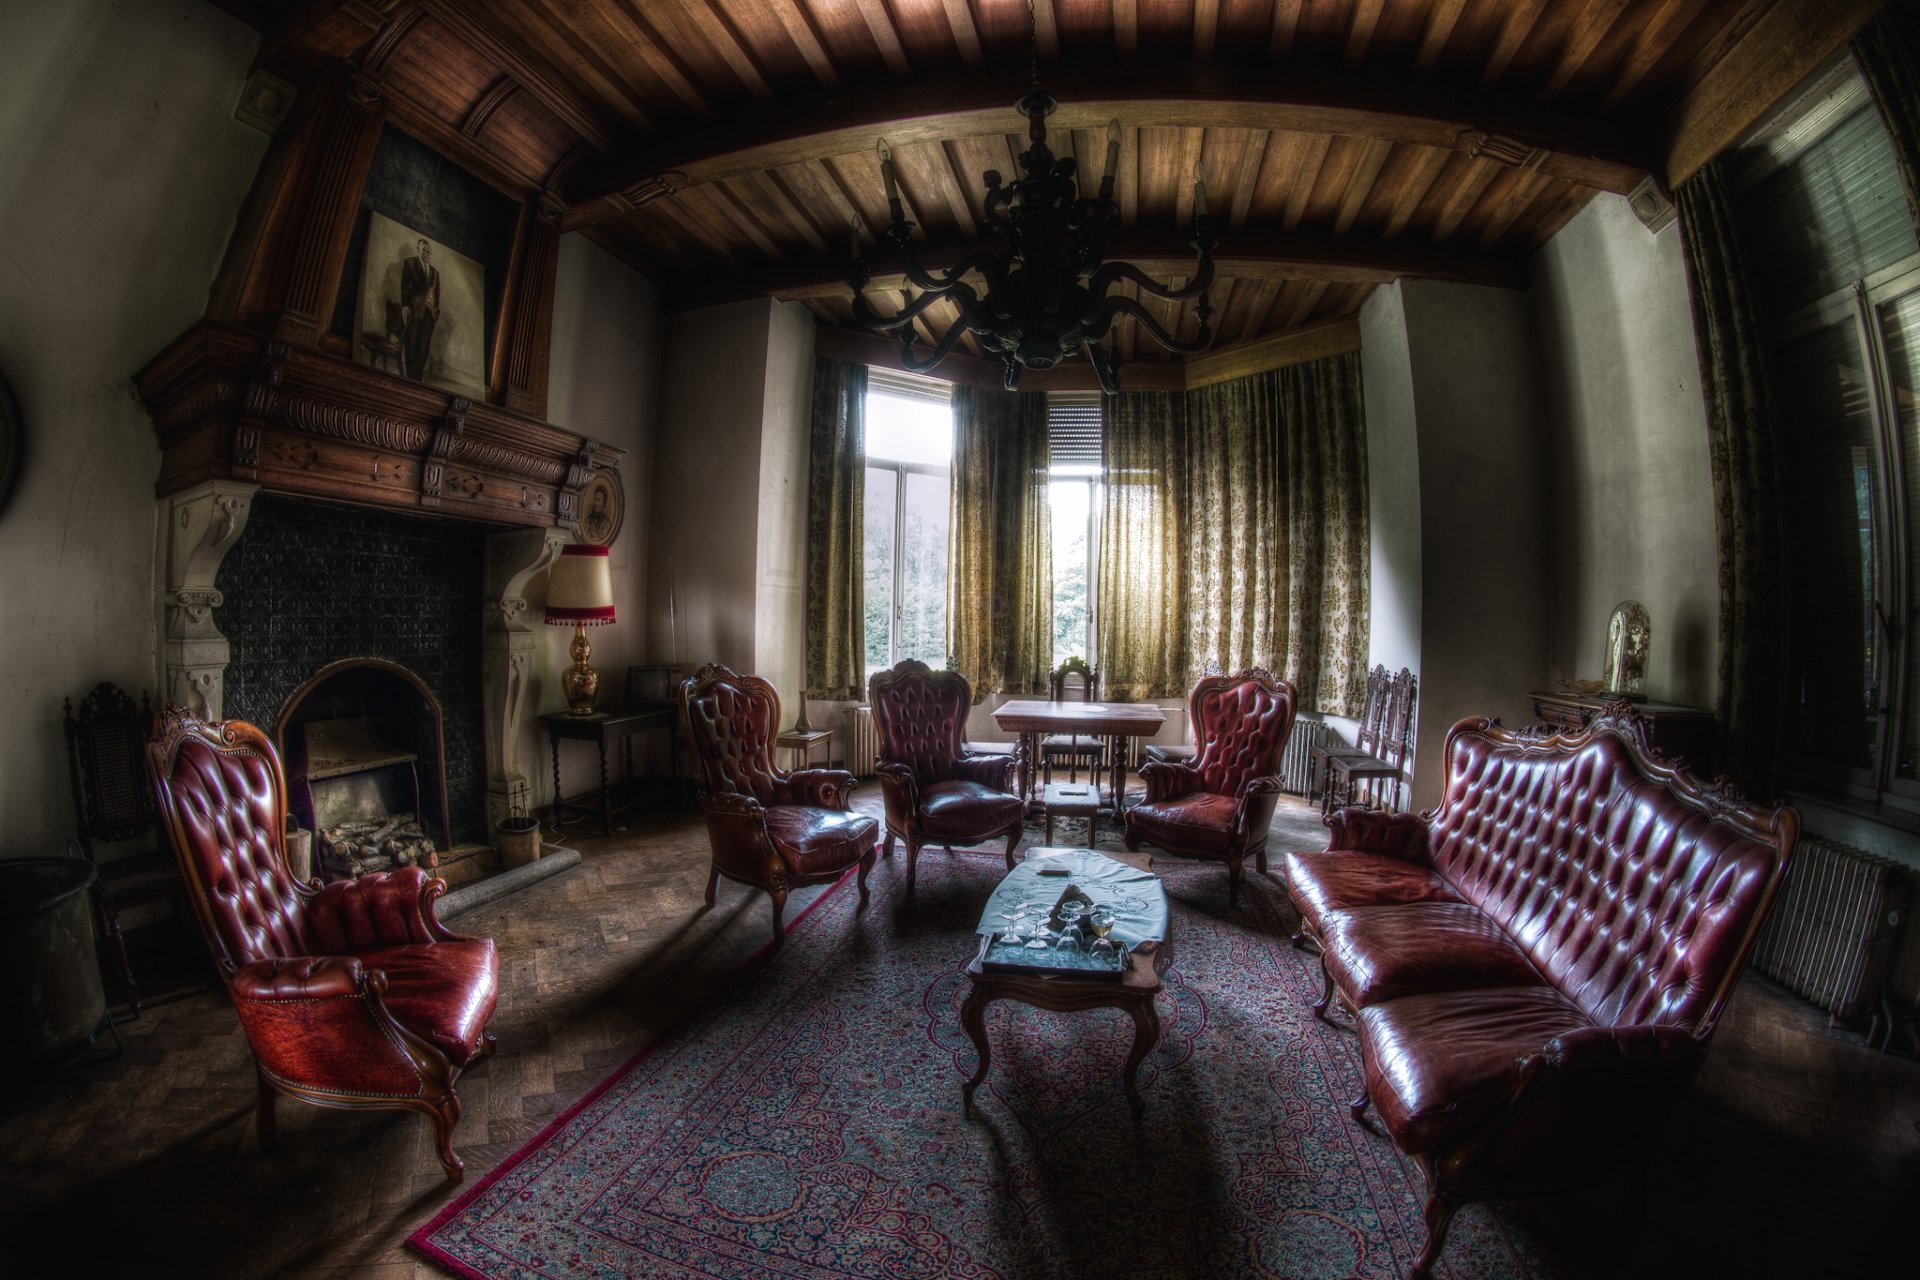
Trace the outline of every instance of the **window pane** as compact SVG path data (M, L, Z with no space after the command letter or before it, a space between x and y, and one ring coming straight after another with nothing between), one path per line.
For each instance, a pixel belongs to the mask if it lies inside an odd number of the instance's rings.
M949 512L949 482L947 476L906 473L905 524L902 551L902 590L899 650L901 658L917 658L937 668L946 662L946 601Z
M1054 594L1052 667L1057 668L1066 658L1077 655L1092 662L1088 637L1089 609L1088 540L1090 484L1084 480L1059 480L1049 485L1052 529L1052 566Z
M866 667L868 675L890 666L896 488L896 471L869 466L866 470L864 497L864 593Z
M1896 434L1902 455L1909 540L1920 538L1920 293L1915 291L1880 308L1878 317L1888 355L1888 372L1897 420ZM1907 556L1906 691L1897 738L1896 774L1905 780L1920 777L1920 614L1920 555L1910 543Z
M921 398L911 398L869 391L866 401L866 456L870 459L947 467L951 461L953 426L952 410L949 403Z
M1789 696L1790 748L1821 764L1868 770L1873 764L1878 634L1872 612L1876 596L1874 450L1868 380L1852 318L1794 340L1778 350L1777 387L1781 398L1787 551L1793 595L1790 618L1793 660Z
M1874 108L1866 106L1788 164L1758 184L1743 200L1742 217L1748 230L1760 287L1772 300L1776 319L1854 280L1862 278L1917 251L1916 240L1891 144Z

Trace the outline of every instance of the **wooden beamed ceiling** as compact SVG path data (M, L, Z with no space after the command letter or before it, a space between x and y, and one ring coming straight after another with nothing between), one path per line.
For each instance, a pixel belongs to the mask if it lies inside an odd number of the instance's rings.
M876 304L884 311L908 297L897 260L874 244L887 218L874 142L891 144L918 251L929 267L953 262L983 241L982 171L1013 175L1026 138L1011 103L1027 86L1030 55L1061 108L1050 123L1052 146L1098 176L1108 119L1121 123L1120 224L1111 251L1174 283L1191 270L1192 174L1204 171L1218 233L1215 353L1353 315L1375 284L1402 276L1513 286L1525 283L1525 259L1599 191L1628 192L1650 175L1682 177L1859 27L1875 0L1032 0L1036 34L1030 54L1027 0L224 0L263 27L262 65L297 81L329 62L353 58L383 85L392 118L517 195L543 194L563 204L561 227L581 232L661 283L666 306L678 308L761 294L799 300L828 324L852 323L846 277L849 223L863 223ZM1120 344L1134 362L1170 357L1124 318ZM1193 305L1145 301L1170 331L1194 333ZM958 314L942 304L917 326L930 341Z

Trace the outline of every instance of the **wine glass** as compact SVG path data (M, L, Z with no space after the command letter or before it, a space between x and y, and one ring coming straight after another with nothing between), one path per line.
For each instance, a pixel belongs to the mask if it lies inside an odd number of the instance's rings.
M1088 919L1096 938L1093 949L1099 952L1111 952L1115 945L1108 937L1117 922L1113 912L1104 907L1094 909Z
M1026 922L1026 902L1005 904L1001 913L1004 928L1001 934L1001 940L1009 945L1023 945L1026 940L1024 929Z

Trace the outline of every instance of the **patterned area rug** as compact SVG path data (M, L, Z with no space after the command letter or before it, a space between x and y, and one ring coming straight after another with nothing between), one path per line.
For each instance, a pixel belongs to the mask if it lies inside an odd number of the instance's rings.
M1115 1010L1063 1015L997 1002L988 1014L995 1061L968 1120L959 1090L976 1059L958 1019L979 908L1003 872L997 854L922 852L917 895L905 895L902 857L878 864L865 913L848 879L819 899L777 951L639 1056L410 1239L415 1248L463 1277L778 1277L789 1280L1033 1277L1400 1277L1423 1241L1419 1174L1382 1136L1348 1121L1343 1102L1357 1091L1358 1057L1351 1033L1317 1023L1308 1007L1317 970L1287 943L1291 912L1277 883L1251 873L1241 909L1228 914L1220 866L1160 860L1172 900L1175 953L1162 996L1163 1040L1141 1069L1145 1123L1131 1123L1119 1080L1132 1025ZM1439 1271L1456 1278L1548 1277L1556 1273L1527 1216L1478 1205L1457 1220Z

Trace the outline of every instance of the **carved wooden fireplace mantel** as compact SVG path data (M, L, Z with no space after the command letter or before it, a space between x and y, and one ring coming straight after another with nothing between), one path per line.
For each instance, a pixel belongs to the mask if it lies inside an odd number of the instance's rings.
M516 526L569 527L577 521L580 491L598 469L615 466L623 451L500 405L476 402L318 350L205 320L187 331L135 376L135 387L152 417L163 456L156 492L162 499L212 481L239 481L272 492Z

